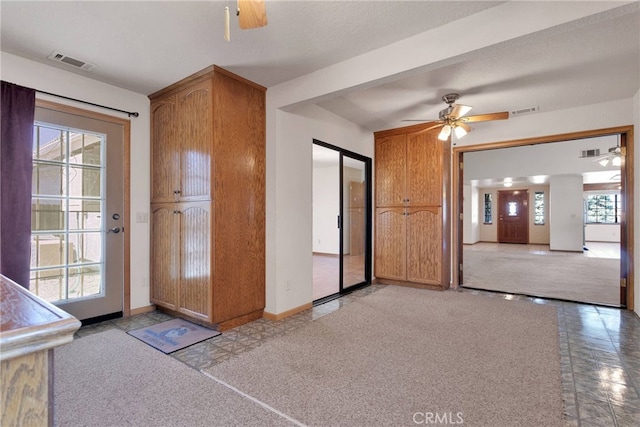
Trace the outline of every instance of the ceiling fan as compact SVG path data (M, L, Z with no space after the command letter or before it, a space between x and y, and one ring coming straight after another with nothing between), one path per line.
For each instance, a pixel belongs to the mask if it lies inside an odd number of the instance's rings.
M267 26L267 18L266 13L265 0L237 0L236 13L238 17L239 27L242 29L251 29ZM224 39L230 42L230 16L229 7L225 6L225 28Z
M450 93L443 96L442 99L449 106L439 112L439 120L435 121L437 124L424 130L430 130L442 126L438 139L445 141L449 139L452 131L454 131L457 138L461 138L473 129L466 124L469 122L478 122L509 119L509 112L501 112L469 116L464 117L473 107L460 104L455 104L460 95L456 93ZM419 121L424 122L433 120L418 120L402 120L405 121Z
M622 162L622 148L618 145L618 146L609 148L607 153L593 160L598 162L601 166L605 167L609 165L610 162L612 166L617 166L617 167L621 166Z

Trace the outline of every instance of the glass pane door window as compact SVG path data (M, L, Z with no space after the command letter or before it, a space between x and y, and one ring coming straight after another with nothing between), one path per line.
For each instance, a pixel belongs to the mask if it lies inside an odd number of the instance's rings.
M39 124L34 125L33 149L33 170L31 228L32 233L30 290L49 302L62 302L70 300L104 295L104 269L103 254L104 250L103 215L105 199L105 169L103 165L105 156L105 135Z
M343 198L342 211L343 215L342 226L342 290L366 282L366 276L365 257L366 259L367 213L366 201L367 191L365 162L343 155L342 181L343 185L342 194Z

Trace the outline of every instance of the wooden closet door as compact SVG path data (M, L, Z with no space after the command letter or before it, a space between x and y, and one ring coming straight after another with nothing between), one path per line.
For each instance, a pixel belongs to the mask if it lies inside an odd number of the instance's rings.
M376 207L389 206L402 206L405 204L406 192L406 135L402 134L379 138L376 140L375 149L375 167Z
M376 277L397 280L406 280L406 221L405 208L378 208L376 211L376 239L374 261Z
M407 197L409 206L442 206L442 201L443 186L442 151L442 142L437 139L437 132L431 131L408 134L407 143Z
M179 217L176 212L175 203L153 204L151 210L151 234L153 241L151 248L151 302L172 310L177 310L178 289L180 282L180 267L179 256L180 236Z
M407 223L407 280L418 283L441 285L442 273L442 210L438 207L426 207L414 208L408 208L406 217Z
M179 177L180 161L180 149L176 129L176 95L152 102L151 109L151 203L158 203L175 201L177 196L176 192L180 187Z
M211 202L191 202L189 203L181 203L177 205L180 219L180 246L179 250L181 275L179 291L179 306L178 311L210 321L211 303L211 278L212 274L211 257Z
M211 174L213 135L213 127L212 122L213 118L212 83L211 78L177 93L178 113L178 136L180 143L180 168L179 172L180 188L180 201L211 200Z

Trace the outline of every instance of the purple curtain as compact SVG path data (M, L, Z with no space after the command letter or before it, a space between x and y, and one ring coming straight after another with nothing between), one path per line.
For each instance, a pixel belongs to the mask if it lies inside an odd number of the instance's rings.
M35 90L2 81L0 102L1 106L0 167L0 272L24 287L28 289L30 279L31 223L32 162L33 131L35 106Z

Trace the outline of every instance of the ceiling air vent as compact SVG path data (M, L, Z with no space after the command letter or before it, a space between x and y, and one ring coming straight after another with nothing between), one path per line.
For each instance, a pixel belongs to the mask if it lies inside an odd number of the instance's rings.
M534 107L525 108L512 111L510 113L511 116L515 116L520 115L537 112L539 111L539 107L538 106L534 106Z
M600 149L590 149L588 150L581 150L581 158L585 158L596 157L600 156Z
M53 51L47 58L55 61L64 63L86 71L92 71L97 65L90 63L70 57L61 53L57 51Z

